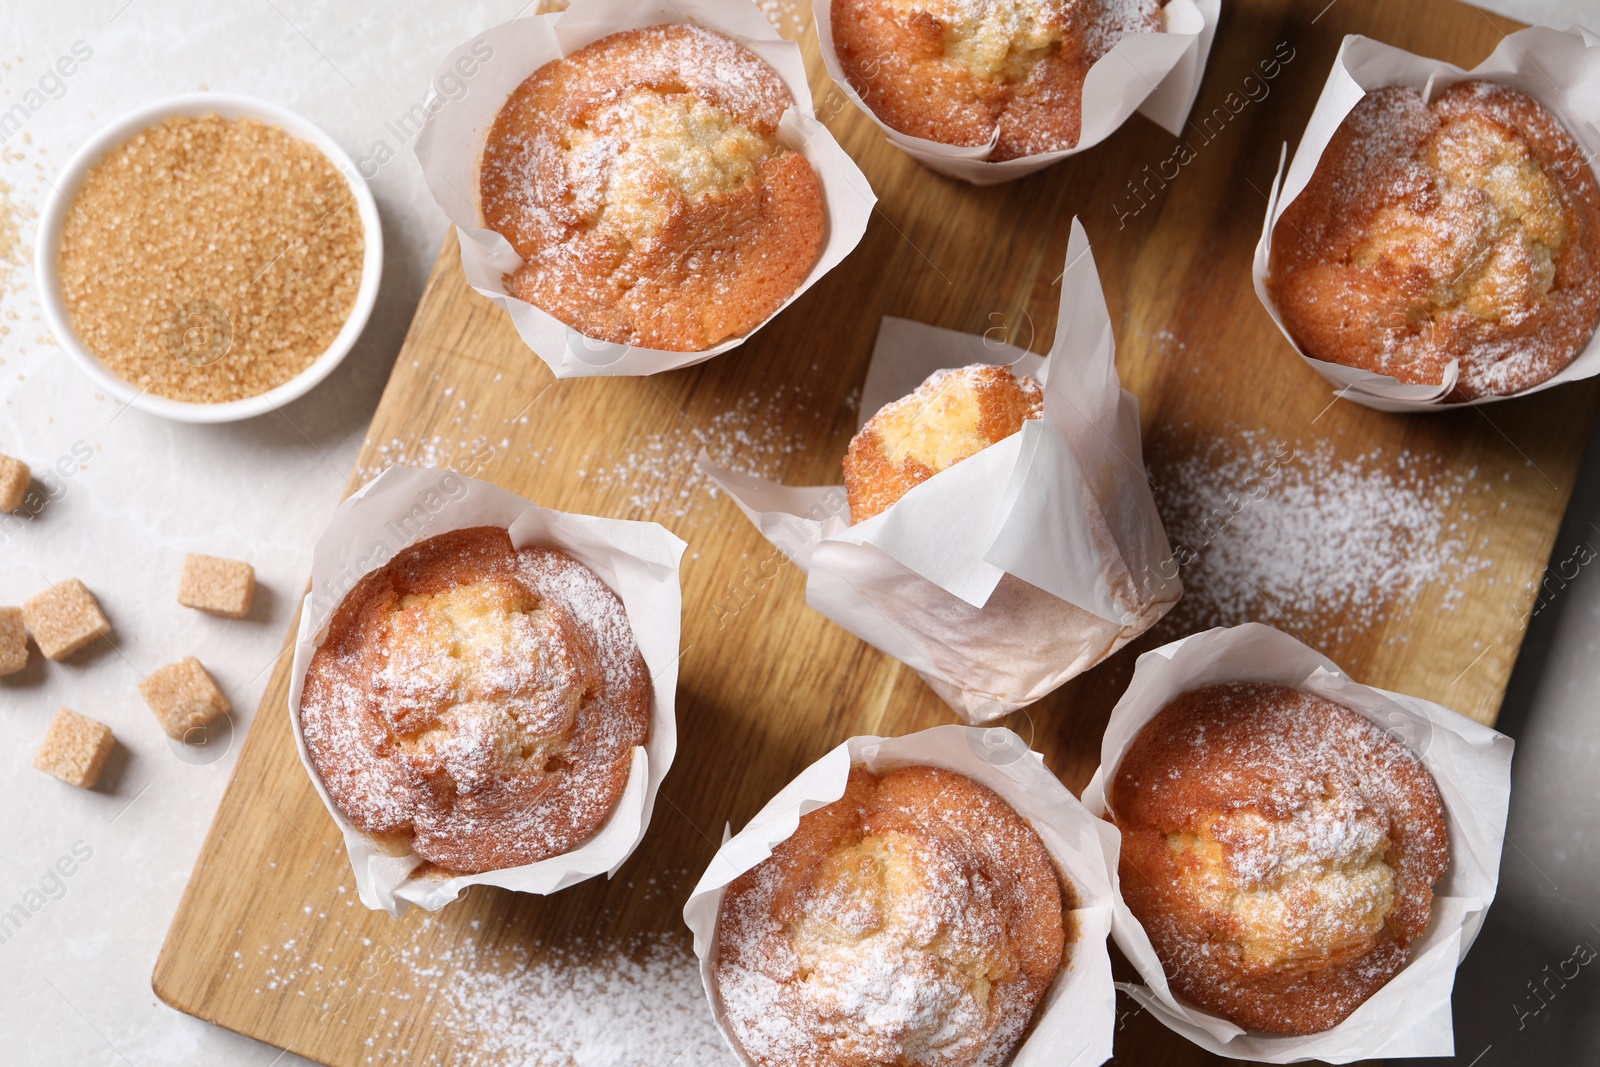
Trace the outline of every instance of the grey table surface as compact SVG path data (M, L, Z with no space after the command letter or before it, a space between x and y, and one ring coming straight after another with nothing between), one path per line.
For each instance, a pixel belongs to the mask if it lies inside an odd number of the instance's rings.
M246 730L296 605L314 539L339 496L447 225L422 184L403 119L424 95L438 59L455 44L524 10L527 0L390 0L72 0L0 5L0 114L24 104L21 129L0 126L0 222L32 241L31 212L76 147L100 126L144 100L205 88L263 96L307 114L371 169L388 254L377 311L355 352L326 384L278 414L223 428L183 427L120 408L68 366L43 324L24 249L0 249L0 449L46 468L59 456L92 455L23 529L0 528L0 603L16 603L49 582L77 574L98 592L117 629L117 649L30 669L0 684L0 913L25 902L27 923L0 933L0 1061L29 1064L284 1064L304 1061L167 1009L150 992L150 972L239 746L217 745L205 758L169 750L153 733L134 686L141 674L190 653L208 663L234 701L234 737ZM1519 742L1500 893L1483 934L1457 977L1457 1064L1600 1062L1600 968L1586 965L1600 947L1600 734L1594 698L1600 653L1600 580L1587 567L1534 618L1499 724ZM102 788L85 793L46 780L29 766L48 716L63 703L112 724L121 750ZM239 623L199 616L171 602L184 551L251 558L264 588L253 614ZM1600 441L1592 443L1556 551L1565 560L1579 544L1600 547ZM1554 26L1600 22L1597 0L1492 0L1487 7ZM75 47L91 54L67 79L50 72ZM66 880L46 876L58 857L89 854Z

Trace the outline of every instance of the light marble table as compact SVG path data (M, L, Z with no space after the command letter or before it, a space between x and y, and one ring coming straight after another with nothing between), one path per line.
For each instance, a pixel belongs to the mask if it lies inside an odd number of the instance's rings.
M20 930L0 942L0 1059L25 1065L287 1063L304 1062L168 1009L150 991L151 968L308 574L311 544L337 500L447 225L422 184L401 120L422 97L441 53L476 32L519 14L527 0L365 0L76 0L0 5L0 113L25 102L28 121L0 144L0 223L20 216L22 240L33 237L28 212L78 144L105 122L142 101L201 88L258 95L301 111L328 130L355 157L392 155L371 180L383 218L387 263L378 307L355 353L327 383L282 413L227 427L184 427L121 408L76 373L47 335L25 261L0 267L0 449L47 469L61 456L89 456L38 517L0 536L0 603L17 603L49 582L76 575L97 592L116 628L117 642L64 666L36 660L22 676L0 682L0 809L6 816L0 860L0 913L20 902L40 903ZM1501 898L1459 981L1460 1064L1600 1060L1600 968L1588 968L1535 1001L1529 991L1585 942L1599 948L1600 716L1593 712L1593 674L1600 649L1600 580L1584 572L1535 621L1501 722L1521 743ZM137 677L184 653L200 656L234 700L236 737L201 759L168 750L136 692ZM48 781L29 766L46 721L61 703L111 723L120 745L105 788L85 793ZM263 588L248 620L214 620L174 604L177 570L188 550L251 559ZM1600 452L1592 451L1557 551L1583 541L1600 546ZM1489 5L1519 18L1559 25L1600 17L1591 0L1499 0ZM69 78L54 82L47 72L75 46L92 54ZM60 857L78 855L68 879L48 876Z

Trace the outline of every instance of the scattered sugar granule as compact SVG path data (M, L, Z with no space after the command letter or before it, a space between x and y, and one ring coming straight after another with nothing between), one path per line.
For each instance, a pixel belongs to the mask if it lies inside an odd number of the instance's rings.
M263 947L262 992L311 998L337 1020L349 1014L342 1006L363 1000L360 1012L383 1020L366 1041L368 1064L419 1067L501 1067L508 1064L557 1067L738 1067L715 1027L695 959L676 935L653 933L583 954L540 948L531 960L524 950L509 952L469 935L451 944L440 920L424 919L409 941L376 949L384 968L410 972L402 978L373 980L369 970L353 971L335 981L290 938L279 948ZM421 1003L426 1005L438 1053L424 1058L408 1045L408 1023ZM394 1006L371 1007L372 998L387 998ZM644 887L642 897L652 899L653 887Z
M621 517L687 518L701 500L719 493L695 462L703 448L715 463L739 474L770 478L779 475L789 459L805 453L811 436L799 431L784 432L773 428L783 424L782 411L805 413L816 399L797 384L769 393L750 391L715 415L697 422L684 415L663 431L642 434L625 443L625 455L601 454L574 463L570 472L593 488L614 490L623 496ZM510 450L510 442L503 438L497 447L484 435L457 440L437 435L413 443L397 438L372 446L372 457L360 472L364 482L393 465L454 469L471 476L488 460ZM855 400L853 395L844 402L853 411ZM527 454L541 458L542 451Z
M14 187L0 179L0 298L4 298L18 288L17 283L29 258L27 244L23 238L22 229L25 222L32 219L35 213L30 207L18 203L14 196Z

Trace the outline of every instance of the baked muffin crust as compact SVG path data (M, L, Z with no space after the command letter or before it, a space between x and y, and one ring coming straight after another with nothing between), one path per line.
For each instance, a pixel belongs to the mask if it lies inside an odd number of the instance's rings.
M910 394L883 407L869 419L851 441L842 465L852 522L861 522L888 508L917 484L1021 430L1025 420L1043 416L1043 391L1038 382L1026 375L1018 377L1008 367L977 364L936 373Z
M1310 182L1275 224L1267 284L1289 332L1309 356L1394 377L1405 384L1439 384L1454 359L1460 374L1448 402L1520 392L1554 376L1586 347L1600 321L1600 188L1578 145L1556 117L1534 99L1503 85L1475 79L1450 86L1428 105L1415 90L1397 87L1372 91L1349 113L1325 151Z
M700 351L759 326L801 286L819 257L827 225L821 182L805 157L778 143L778 125L794 99L774 70L752 52L726 36L688 25L664 25L613 34L539 69L511 94L488 135L479 178L484 224L506 237L526 263L506 279L509 294L538 306L589 338L671 351Z
M1433 886L1449 866L1448 838L1442 804L1432 777L1407 748L1365 716L1321 698L1277 685L1234 683L1193 690L1175 697L1142 729L1116 771L1107 802L1123 837L1120 878L1124 900L1148 933L1174 992L1251 1030L1298 1035L1318 1033L1338 1024L1405 966L1409 945L1428 925Z
M524 864L570 851L592 836L608 818L627 781L634 747L646 741L653 686L621 603L593 572L563 552L531 547L514 549L504 528L478 527L439 535L407 547L386 566L366 575L341 602L307 671L300 709L302 730L313 765L338 809L360 830L405 841L416 854L449 871L476 872Z
M848 80L880 120L902 133L959 146L985 146L998 129L998 141L989 159L996 161L1073 148L1080 138L1082 85L1090 67L1127 33L1161 31L1160 0L833 0L830 15L835 51Z
M765 861L733 882L723 900L717 933L716 982L727 1022L743 1049L763 1067L862 1067L889 1063L906 1067L987 1067L1005 1062L1031 1022L1035 1008L1060 968L1069 935L1063 919L1063 891L1049 855L1030 826L999 796L961 773L913 765L878 776L857 765L839 802L802 816L797 831Z

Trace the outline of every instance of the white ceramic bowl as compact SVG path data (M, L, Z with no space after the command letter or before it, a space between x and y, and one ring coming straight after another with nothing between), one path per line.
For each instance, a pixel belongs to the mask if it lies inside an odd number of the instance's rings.
M375 302L382 269L382 235L375 201L353 162L333 139L309 120L283 107L246 96L207 92L170 97L145 105L100 130L71 158L42 208L35 247L35 268L38 287L48 325L65 351L104 392L143 411L179 421L211 423L240 420L268 413L305 394L329 375L346 356L366 324ZM199 403L180 401L145 393L113 374L81 341L71 327L62 298L59 274L58 249L63 221L87 173L109 152L150 126L175 116L203 117L214 114L226 119L255 118L317 147L347 179L364 227L364 257L361 282L353 310L330 346L305 371L270 391L240 400L218 403Z

